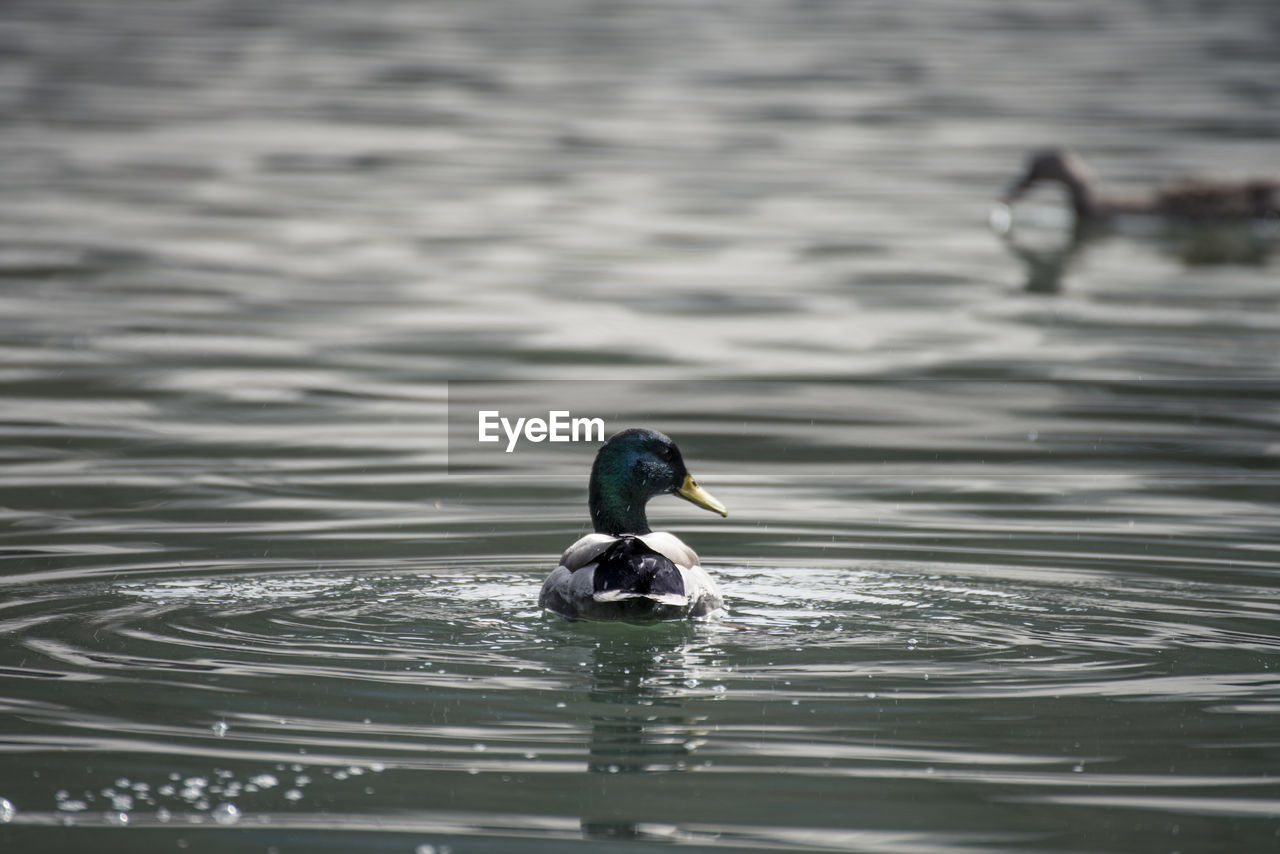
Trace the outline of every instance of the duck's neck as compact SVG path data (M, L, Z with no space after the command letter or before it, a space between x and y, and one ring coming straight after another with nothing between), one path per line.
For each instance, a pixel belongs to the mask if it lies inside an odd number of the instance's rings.
M651 530L648 525L645 506L649 496L627 487L627 480L610 468L597 465L592 472L589 488L589 509L595 531L616 536L623 534L648 534Z
M589 493L589 508L595 532L617 536L623 534L650 534L645 508L646 498L638 497L631 499L598 488L597 484L593 479Z
M1061 179L1067 190L1078 223L1096 218L1101 214L1101 207L1098 197L1090 180L1087 176L1068 171Z

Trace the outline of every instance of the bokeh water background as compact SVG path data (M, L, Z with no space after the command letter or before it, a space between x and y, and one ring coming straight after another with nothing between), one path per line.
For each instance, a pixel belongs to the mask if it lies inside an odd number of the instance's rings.
M13 851L614 852L668 844L687 851L1066 852L1273 852L1280 844L1280 267L1264 251L1224 264L1158 236L1119 236L1065 257L1007 247L985 226L992 199L1034 145L1073 144L1109 184L1141 187L1182 172L1265 173L1280 165L1280 4L1257 2L754 2L10 0L0 12L0 850ZM451 387L486 380L504 400L560 380L580 398L606 386L611 430L639 421L677 437L694 472L732 511L725 521L670 498L653 503L650 518L693 544L723 584L731 610L720 624L647 628L572 624L538 613L536 590L562 548L583 532L590 446L558 446L536 466L449 472L445 420Z

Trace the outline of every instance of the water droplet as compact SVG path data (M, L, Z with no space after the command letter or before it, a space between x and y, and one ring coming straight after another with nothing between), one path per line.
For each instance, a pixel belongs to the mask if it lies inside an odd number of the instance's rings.
M167 809L162 807L157 809L155 815L156 819L161 823L168 823L171 819L171 812Z
M12 802L5 798L0 797L0 824L6 824L12 821L16 813L16 808Z
M474 743L472 749L476 752L483 752L487 749L485 744L481 743Z
M249 783L261 789L267 789L275 787L279 781L273 774L264 773L256 776L250 779Z
M119 826L126 826L129 822L129 815L124 812L107 812L104 817L108 823Z
M300 787L304 787L311 782L311 778L307 775L303 774L298 774L295 779L295 786Z
M339 770L332 773L333 779L338 780L346 780L349 776L347 772L343 770Z
M285 791L283 795L286 800L293 802L299 801L303 797L303 793L298 788L292 788Z
M229 727L223 720L215 723L211 726L211 730L214 735L218 737L224 736L227 734Z
M381 763L373 763L369 766L369 770L375 773L379 773L385 770L385 765Z
M1084 763L1078 763L1072 767L1072 771L1076 773L1082 773L1084 769Z
M234 804L226 803L221 803L212 812L212 816L215 822L220 825L232 825L237 823L240 819L241 815L240 811Z

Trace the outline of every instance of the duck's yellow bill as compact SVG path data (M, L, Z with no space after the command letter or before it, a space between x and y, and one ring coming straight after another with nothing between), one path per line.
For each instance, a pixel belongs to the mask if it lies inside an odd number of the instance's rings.
M727 518L728 512L724 505L696 483L691 475L687 474L681 486L676 490L675 494L702 508L716 512Z

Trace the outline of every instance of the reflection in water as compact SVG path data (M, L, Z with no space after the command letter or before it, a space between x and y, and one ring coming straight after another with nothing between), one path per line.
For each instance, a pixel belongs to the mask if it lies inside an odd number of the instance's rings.
M1269 262L1280 241L1280 221L1268 220L1244 223L1170 227L1160 236L1160 243L1166 252L1177 257L1187 266L1241 265L1260 266Z
M1109 223L1074 221L1067 212L1032 210L1029 216L1000 208L991 214L991 225L1007 250L1024 265L1025 273L1024 288L1028 293L1053 294L1060 292L1065 277L1087 254L1089 249L1115 237L1136 239L1188 267L1240 265L1261 266L1268 264L1280 242L1280 222L1269 220L1217 223L1172 223L1148 217L1134 217Z
M588 772L608 775L686 771L690 768L694 752L705 742L707 716L686 714L685 704L690 694L707 690L700 687L695 659L688 642L697 628L690 625L667 624L639 629L624 626L619 634L609 630L593 648L591 687L587 696L591 704ZM604 799L597 803L592 814L582 816L582 830L587 837L605 839L646 839L666 837L661 826L636 822L635 804Z
M1028 293L1055 294L1060 291L1064 277L1082 251L1088 240L1096 236L1087 228L1073 228L1065 233L1065 238L1059 245L1037 246L1031 243L1020 241L1012 230L999 234L1007 250L1023 263L1025 270L1025 289Z

